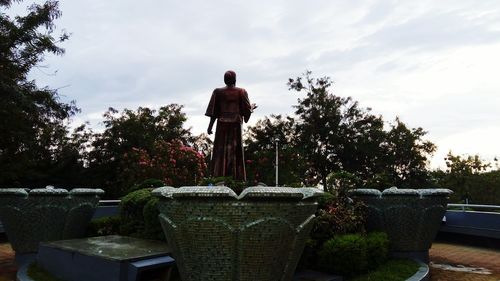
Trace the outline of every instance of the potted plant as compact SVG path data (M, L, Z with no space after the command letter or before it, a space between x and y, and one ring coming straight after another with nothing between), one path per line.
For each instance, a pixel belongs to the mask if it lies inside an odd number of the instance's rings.
M83 237L85 234L86 226L91 219L99 202L99 196L105 192L100 189L74 189L69 192L65 189L46 188L29 190L20 188L2 188L0 191L0 218L5 228L8 239L17 255L22 254L34 253L38 251L38 243L45 241L50 241Z
M239 196L231 189L225 186L197 186L180 188L162 187L154 190L153 194L159 197L160 221L183 280L187 281L204 280L264 280L291 280L312 225L317 205L315 198L324 193L314 188L248 187Z
M351 192L351 196L363 201L367 206L367 214L366 229L369 231L382 231L388 234L391 244L391 254L396 257L408 257L417 258L428 263L428 252L441 224L442 219L446 211L448 198L452 191L447 189L400 189L393 187L381 192L375 189L356 189Z

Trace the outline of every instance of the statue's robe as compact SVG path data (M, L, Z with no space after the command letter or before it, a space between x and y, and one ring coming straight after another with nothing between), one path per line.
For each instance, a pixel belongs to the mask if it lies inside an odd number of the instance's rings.
M217 119L217 124L210 168L211 175L214 177L231 176L236 180L246 181L246 176L244 156L242 141L242 121L248 122L252 109L245 89L231 86L221 88L217 88L213 92L208 106L205 115Z

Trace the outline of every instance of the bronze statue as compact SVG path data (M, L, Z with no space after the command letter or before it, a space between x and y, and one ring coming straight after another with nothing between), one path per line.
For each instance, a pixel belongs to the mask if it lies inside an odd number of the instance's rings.
M211 118L207 131L208 135L212 134L212 129L215 121L217 118L217 123L211 163L210 168L211 176L216 177L227 176L231 176L236 180L246 181L246 176L242 140L242 121L248 122L251 114L257 106L249 102L248 95L245 89L236 87L236 73L233 71L227 71L224 76L225 87L214 89L208 106L205 115Z

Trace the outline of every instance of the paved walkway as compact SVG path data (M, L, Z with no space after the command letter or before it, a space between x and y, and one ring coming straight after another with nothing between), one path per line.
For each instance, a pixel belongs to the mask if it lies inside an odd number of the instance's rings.
M500 281L500 250L487 249L483 248L459 245L440 243L433 243L430 253L431 267L431 281L438 281ZM447 270L441 268L447 265L452 266ZM476 272L461 272L467 270Z
M12 249L9 244L0 242L0 281L11 281L16 279L16 273L17 269L14 262L14 253Z
M500 250L496 250L465 246L441 243L434 243L430 251L430 258L434 266L431 266L431 281L500 281ZM14 253L9 244L0 242L0 281L10 281L15 280L16 267L14 263ZM471 273L445 270L435 266L450 265L461 271L464 267L477 268L484 268L483 272L490 272L490 274Z

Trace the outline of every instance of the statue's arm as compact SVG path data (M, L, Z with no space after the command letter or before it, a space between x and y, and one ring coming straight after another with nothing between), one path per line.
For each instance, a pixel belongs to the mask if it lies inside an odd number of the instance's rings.
M205 114L206 116L210 117L210 122L208 127L207 132L209 135L213 133L212 132L213 126L219 114L219 109L218 104L216 101L216 93L217 89L215 89L212 94L210 101Z
M210 120L209 126L208 127L207 132L210 136L213 132L213 126L215 122L216 118L215 117L211 117Z
M246 90L244 90L243 93L242 102L240 106L240 112L241 112L245 122L246 123L248 122L251 115L253 111L256 107L256 105L250 103Z

